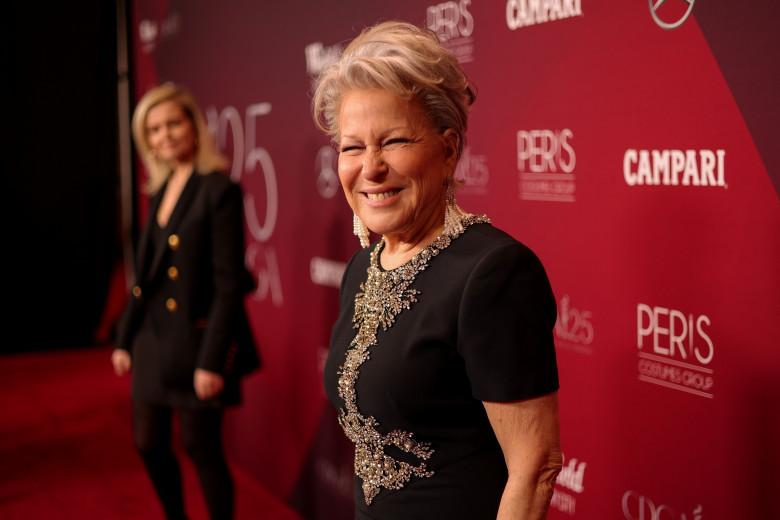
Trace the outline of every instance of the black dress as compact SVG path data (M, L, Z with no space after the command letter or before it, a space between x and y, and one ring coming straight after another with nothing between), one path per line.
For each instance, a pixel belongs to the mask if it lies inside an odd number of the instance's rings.
M340 413L340 422L356 447L355 505L357 519L495 519L507 475L504 459L481 401L512 401L549 394L559 388L552 331L556 318L556 304L544 267L532 251L503 232L477 219L458 238L437 241L427 249L428 258L416 259L390 272L378 268L366 283L373 253L377 259L383 243L360 251L350 260L342 281L339 317L334 327L324 377L327 394Z

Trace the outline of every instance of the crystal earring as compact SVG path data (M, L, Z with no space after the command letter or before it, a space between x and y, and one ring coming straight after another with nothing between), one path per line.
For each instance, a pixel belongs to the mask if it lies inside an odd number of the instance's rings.
M366 248L370 245L368 229L356 213L353 212L353 232L359 239L362 248Z
M444 234L451 237L457 236L465 230L462 221L467 215L457 204L455 197L454 181L452 176L448 176L445 183L447 187L446 191L445 200Z

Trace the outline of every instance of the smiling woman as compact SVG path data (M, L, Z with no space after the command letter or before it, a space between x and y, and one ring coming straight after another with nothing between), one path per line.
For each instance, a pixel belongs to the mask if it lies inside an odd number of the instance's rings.
M557 307L545 270L534 253L506 233L491 226L488 217L469 214L456 205L453 176L464 145L469 109L474 97L464 72L431 32L406 23L387 22L366 30L346 48L340 58L320 74L313 102L315 121L339 147L338 173L346 199L354 213L355 232L364 248L353 256L345 270L341 286L339 317L333 328L324 375L325 387L347 437L355 444L355 517L359 519L476 519L545 518L561 463L557 402L558 376L552 333ZM382 236L369 248L368 229Z
M382 259L384 268L394 268L408 261L415 252L438 236L444 228L445 194L448 178L453 174L457 161L457 134L450 129L440 135L429 121L419 100L407 101L385 90L353 90L344 96L340 115L341 129L338 173L348 201L358 217L372 230L384 236L386 244Z
M146 137L151 150L163 161L180 164L192 164L197 147L195 129L191 118L187 116L183 108L179 103L172 101L165 101L156 105L149 110L145 121L146 131Z
M118 330L112 363L117 376L131 373L135 442L168 519L185 517L179 465L171 446L171 419L177 410L184 444L198 472L211 518L233 518L233 483L223 455L221 432L223 407L240 404L240 377L260 366L243 303L244 296L255 285L244 264L242 197L240 187L221 173L228 161L216 151L201 112L191 95L179 86L168 84L151 89L140 99L133 117L134 142L149 171L149 216L138 243L134 285Z
M229 165L229 161L217 150L209 132L205 118L190 92L178 85L167 83L150 90L139 100L133 115L132 128L134 144L146 167L149 178L146 185L146 191L151 194L156 193L168 179L171 172L178 165L185 169L208 173L215 171L224 171ZM170 147L176 144L175 150Z

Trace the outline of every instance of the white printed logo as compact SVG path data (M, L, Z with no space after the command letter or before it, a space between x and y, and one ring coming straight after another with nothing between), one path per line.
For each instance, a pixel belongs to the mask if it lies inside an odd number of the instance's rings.
M555 337L570 344L586 346L592 344L594 333L593 326L591 322L592 312L585 310L580 310L570 305L570 299L569 295L564 295L560 300L558 307L558 319L555 324L554 331Z
M335 150L330 146L323 146L317 153L315 169L318 173L316 181L317 192L324 198L327 199L333 198L338 192L340 187L340 182L337 171L337 166L338 156Z
M318 74L329 65L338 59L342 49L339 45L335 45L326 47L320 42L315 42L305 46L305 52L307 72L311 74Z
M176 12L171 12L166 19L160 21L156 20L144 19L139 22L138 29L138 33L141 44L142 51L146 54L151 53L156 47L158 42L162 40L170 37L180 32L182 23L180 15Z
M464 186L473 192L478 193L485 191L489 180L489 171L487 165L487 156L480 154L474 154L468 146L463 151L453 176L458 181L463 182Z
M702 520L703 516L703 507L700 503L689 515L685 513L679 513L669 506L664 504L657 505L649 498L631 490L624 493L622 500L622 509L626 520Z
M624 153L623 166L624 180L628 186L639 186L643 185L660 186L705 186L728 187L725 181L725 151L721 149L715 150L643 150L629 149Z
M310 276L312 283L323 286L336 288L340 288L342 278L346 267L346 263L319 257L313 257L310 262Z
M709 367L713 360L715 351L714 344L707 331L712 321L707 315L686 314L678 310L639 303L637 307L637 346L639 350L638 372L640 380L707 398L713 398L714 370Z
M686 21L692 12L694 6L695 0L682 0L682 2L674 2L672 6L668 5L665 9L663 6L667 0L648 0L651 16L658 26L664 29L671 30L678 28ZM681 3L687 4L685 11L681 14L681 10L679 7Z
M556 485L566 489L574 493L579 494L584 491L584 477L585 469L587 465L584 461L580 462L575 458L570 459L566 465L564 456L564 465L556 481ZM551 507L569 515L574 515L576 507L576 496L571 494L556 487L551 502Z
M576 158L572 142L574 136L573 131L567 128L556 132L548 129L524 131L517 131L517 164L519 175L519 186L520 198L526 200L569 202L575 202L576 177L574 173Z
M528 26L582 15L581 0L508 0L506 6L506 20L508 28L512 30Z
M474 30L474 19L468 8L471 4L471 0L459 0L458 2L449 1L427 7L426 12L427 27L436 33L443 46L449 50L461 63L474 61L474 48L472 34Z
M257 143L257 130L259 119L271 112L272 103L264 102L249 105L245 112L245 120L242 120L241 114L234 106L228 106L219 111L214 107L207 107L206 112L209 129L216 137L218 148L225 151L228 147L227 136L232 136L233 155L232 160L231 179L237 182L243 178L245 184L252 184L244 193L244 213L248 229L253 240L247 245L246 262L248 268L259 278L253 298L260 301L270 299L276 307L281 307L284 302L280 272L275 248L267 243L274 233L279 211L279 197L275 167L269 152ZM264 214L258 212L265 206Z

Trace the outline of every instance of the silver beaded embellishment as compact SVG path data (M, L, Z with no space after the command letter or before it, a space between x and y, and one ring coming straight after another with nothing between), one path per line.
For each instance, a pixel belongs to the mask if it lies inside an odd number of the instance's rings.
M430 477L434 472L427 470L425 461L416 466L396 460L384 452L386 447L393 446L424 461L428 460L434 452L428 443L415 440L412 433L396 430L384 435L378 431L379 423L373 416L366 417L360 413L356 403L356 386L360 366L370 358L369 348L377 344L376 336L379 326L385 331L394 324L397 316L416 302L419 291L410 288L418 273L426 269L431 259L436 256L470 225L476 223L491 222L485 215L479 216L466 213L461 210L457 213L460 226L454 226L455 232L450 232L451 226L430 245L424 248L407 263L391 271L384 271L379 268L378 257L384 243L384 239L379 242L371 252L367 278L355 298L355 312L353 318L353 327L359 330L346 351L346 360L339 370L338 391L345 404L339 415L339 421L347 437L355 444L354 471L363 481L362 488L366 504L370 504L382 487L389 489L402 489L412 476Z

